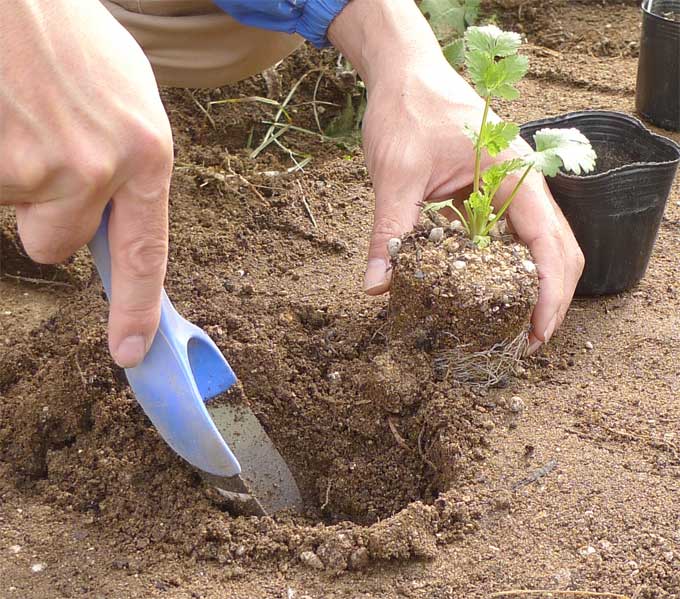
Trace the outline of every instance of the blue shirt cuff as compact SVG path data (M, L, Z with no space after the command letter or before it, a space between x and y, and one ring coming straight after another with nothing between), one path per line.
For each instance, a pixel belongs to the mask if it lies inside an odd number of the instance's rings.
M240 22L246 25L271 30L298 34L319 48L331 45L327 36L328 29L335 17L345 8L350 0L213 0L214 4Z
M296 33L308 40L317 48L326 47L330 45L327 35L328 29L335 18L345 7L349 0L308 0L305 4L300 18L296 26Z

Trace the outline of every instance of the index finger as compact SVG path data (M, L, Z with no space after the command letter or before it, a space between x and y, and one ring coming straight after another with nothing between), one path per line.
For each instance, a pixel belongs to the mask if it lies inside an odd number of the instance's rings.
M109 240L111 252L112 288L109 321L109 343L111 354L119 365L127 368L136 366L141 362L152 344L159 323L161 297L167 262L168 242L168 213L169 173L161 173L154 176L141 175L125 184L113 197L113 205L109 223Z

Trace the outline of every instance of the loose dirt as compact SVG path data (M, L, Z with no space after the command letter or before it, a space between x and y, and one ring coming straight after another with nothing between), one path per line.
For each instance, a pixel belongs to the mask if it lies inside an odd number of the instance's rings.
M212 106L209 119L195 105L210 100L268 94L263 78L208 92L163 91L175 134L177 160L171 196L171 254L166 288L181 313L210 333L240 377L249 400L299 480L307 508L302 515L259 519L230 517L216 492L165 446L143 414L106 352L106 304L86 252L58 268L33 266L16 243L13 216L3 209L0 219L0 597L328 598L481 598L500 591L527 588L613 592L641 598L680 598L680 434L679 317L680 187L675 184L647 276L637 289L611 298L577 300L553 342L501 388L488 391L415 375L422 365L407 369L389 358L387 298L364 298L361 287L373 197L360 151L290 132L280 139L285 146L313 157L302 173L286 173L293 163L288 153L272 146L253 160L247 155L263 136L272 107L248 103ZM501 114L520 122L589 107L633 111L636 62L632 52L594 52L582 31L608 24L619 49L637 43L639 14L632 3L576 3L558 1L489 7L503 23L519 25L529 36L532 73L521 85L523 101L500 107ZM279 68L284 90L313 67L333 68L335 56L302 50ZM303 84L291 115L296 125L314 130L315 120L309 107L318 75L312 73ZM317 99L344 106L347 83L326 75L320 82ZM329 105L319 119L326 123L339 109Z

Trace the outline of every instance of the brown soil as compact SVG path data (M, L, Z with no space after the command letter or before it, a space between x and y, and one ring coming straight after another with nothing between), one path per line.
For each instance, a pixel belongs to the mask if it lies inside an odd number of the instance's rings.
M238 86L194 94L168 90L163 95L175 129L177 163L171 198L171 255L167 288L179 311L211 334L239 375L250 402L296 475L306 502L306 513L293 517L254 519L230 517L218 495L160 441L107 355L105 337L106 306L86 253L57 268L32 266L16 244L10 212L0 211L0 273L0 292L0 598L74 597L271 598L480 598L514 588L608 591L644 598L680 598L680 431L679 374L680 189L676 181L648 274L637 290L614 297L576 301L564 326L540 357L530 360L522 377L492 391L468 389L449 380L420 379L386 353L387 298L369 299L360 290L371 215L372 192L360 152L320 143L311 136L288 133L282 140L289 147L314 156L303 174L284 172L292 163L286 152L271 148L250 160L246 146L251 129L255 145L262 137L271 107L252 104L213 106L208 120L193 102L268 93L263 79L256 78ZM542 2L550 19L523 11L520 20L532 43L532 74L522 85L523 101L501 107L500 113L519 122L588 107L633 111L636 60L628 53L591 55L572 42L545 48L548 37L578 39L586 23L610 23L621 43L637 42L639 15L632 3L576 3ZM321 61L332 65L333 55L301 51L282 67L283 88ZM319 99L342 104L346 87L328 76L321 81ZM313 130L315 120L305 105L292 114L297 124ZM503 20L515 20L524 2L498 13ZM298 101L310 100L317 76L311 75ZM327 123L336 108L320 116Z
M393 275L389 309L389 335L393 344L402 342L405 351L424 350L435 352L454 350L464 346L470 353L486 351L497 344L510 341L527 331L533 307L537 298L538 282L535 265L526 247L512 240L492 239L489 248L479 249L459 230L449 225L442 227L421 226L405 237L399 252L392 258ZM441 229L441 240L431 240L431 234ZM451 222L460 225L460 221L455 220Z

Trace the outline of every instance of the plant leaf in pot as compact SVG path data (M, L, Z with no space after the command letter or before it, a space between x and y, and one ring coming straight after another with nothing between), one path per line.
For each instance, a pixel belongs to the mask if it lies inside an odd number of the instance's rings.
M576 291L577 295L599 295L617 293L635 286L643 277L647 268L673 181L680 161L680 149L675 142L651 132L637 119L626 114L607 111L585 111L527 123L522 126L521 135L531 144L534 133L546 127L570 129L576 127L588 137L598 155L597 172L583 176L559 172L547 179L550 189L568 221L585 256L586 265Z
M394 356L404 347L406 356L415 351L432 352L439 377L449 376L460 382L491 386L502 383L507 375L516 370L525 351L531 315L538 296L537 270L528 249L509 235L503 235L504 215L532 170L553 176L561 169L584 173L594 169L596 156L588 140L576 129L542 129L534 132L534 152L496 163L482 172L483 153L495 157L508 148L519 135L519 126L499 120L490 110L492 98L511 100L520 97L516 85L528 71L528 60L517 53L522 43L520 35L491 26L468 28L465 37L465 61L469 76L486 103L478 129L468 124L466 132L473 145L475 168L472 193L459 206L451 199L426 205L424 211L434 221L441 220L440 210L455 215L457 219L434 227L422 224L409 234L388 244L393 269L389 315L390 345ZM514 175L511 191L501 204L494 201L505 180Z

